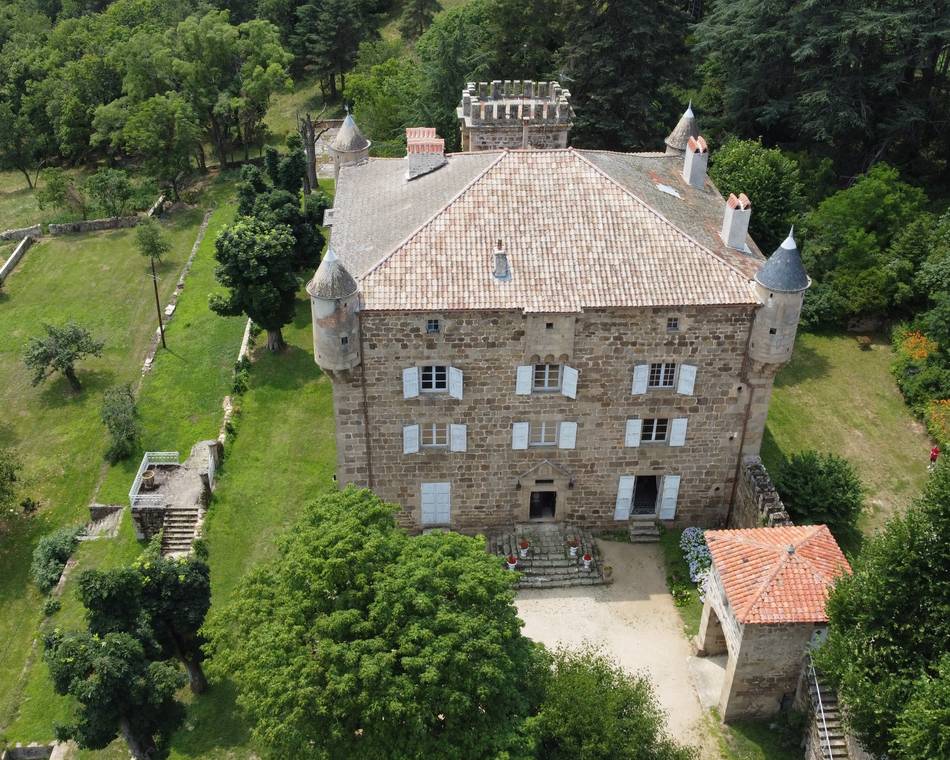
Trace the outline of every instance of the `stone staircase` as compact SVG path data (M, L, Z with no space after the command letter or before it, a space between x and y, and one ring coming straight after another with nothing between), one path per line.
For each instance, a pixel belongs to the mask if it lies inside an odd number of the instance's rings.
M571 526L549 523L517 525L513 530L491 535L488 540L488 550L502 558L512 555L518 558L517 571L519 575L517 588L558 588L600 585L605 583L603 568L595 541L589 531ZM576 558L571 558L567 540L575 536L580 541ZM529 541L528 556L524 558L519 557L519 543L523 538ZM590 552L593 561L589 570L584 570L583 555Z
M167 505L164 518L162 541L162 555L171 555L186 554L191 551L192 544L196 537L200 516L200 511L198 503L187 507Z
M806 757L828 760L850 760L845 733L842 724L839 705L835 691L818 677L814 677L814 671L812 671L813 677L809 677L809 696L814 713L808 738L808 750Z
M655 522L645 521L637 521L631 520L629 523L629 535L631 543L654 543L659 542L660 538L659 526Z

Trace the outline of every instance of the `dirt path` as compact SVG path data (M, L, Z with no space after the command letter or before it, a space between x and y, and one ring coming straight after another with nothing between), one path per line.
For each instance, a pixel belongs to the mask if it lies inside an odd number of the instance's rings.
M543 591L529 590L519 592L516 602L526 635L551 647L561 645L572 647L588 642L601 647L627 671L647 675L655 687L660 704L667 714L669 730L678 741L703 748L703 757L717 758L707 726L708 719L700 703L690 676L688 664L692 651L683 631L682 621L667 590L661 548L655 544L633 544L599 541L605 563L613 567L614 584L607 586Z

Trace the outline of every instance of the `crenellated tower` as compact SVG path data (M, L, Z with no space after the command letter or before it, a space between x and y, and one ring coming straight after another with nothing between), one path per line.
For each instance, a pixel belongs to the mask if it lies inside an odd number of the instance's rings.
M566 148L574 114L570 101L570 92L556 81L540 82L529 80L497 80L490 82L469 82L464 90L457 111L461 132L462 151L532 148L537 149Z

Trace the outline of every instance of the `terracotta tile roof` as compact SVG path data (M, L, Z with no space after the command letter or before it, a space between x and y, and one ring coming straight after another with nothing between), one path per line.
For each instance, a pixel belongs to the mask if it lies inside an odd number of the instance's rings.
M356 272L365 310L523 309L532 312L575 312L586 308L755 303L751 277L763 263L756 251L746 268L709 245L702 244L583 152L568 149L500 152L479 173L457 186L456 196L443 200L441 207L370 267ZM720 221L724 203L713 187L689 192L681 178L674 187L686 222ZM336 241L341 226L349 225L348 237L354 244L361 235L356 228L372 224L373 209L360 202L359 184L346 187L354 213L347 223L334 214L333 243L341 260L349 265L351 253ZM507 254L512 276L503 282L492 277L493 252L499 239ZM437 183L445 167L412 183L433 179ZM392 186L389 197L397 204L401 188ZM357 181L358 171L346 175L346 183ZM452 155L449 166L460 158Z
M722 581L726 596L739 623L765 623L826 622L825 604L832 584L839 575L852 572L849 564L826 525L706 531L705 535L715 567Z

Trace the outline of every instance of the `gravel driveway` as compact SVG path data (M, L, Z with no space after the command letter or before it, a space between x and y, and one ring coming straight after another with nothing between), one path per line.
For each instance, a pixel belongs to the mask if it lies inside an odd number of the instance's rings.
M690 676L689 662L693 653L684 633L682 621L666 587L664 563L659 545L598 541L604 562L613 567L613 585L605 586L545 590L525 590L518 593L516 602L526 635L551 647L561 645L572 647L588 642L600 647L628 671L645 673L654 685L660 704L667 713L669 730L678 741L704 747L703 757L716 757L705 722L706 716Z

